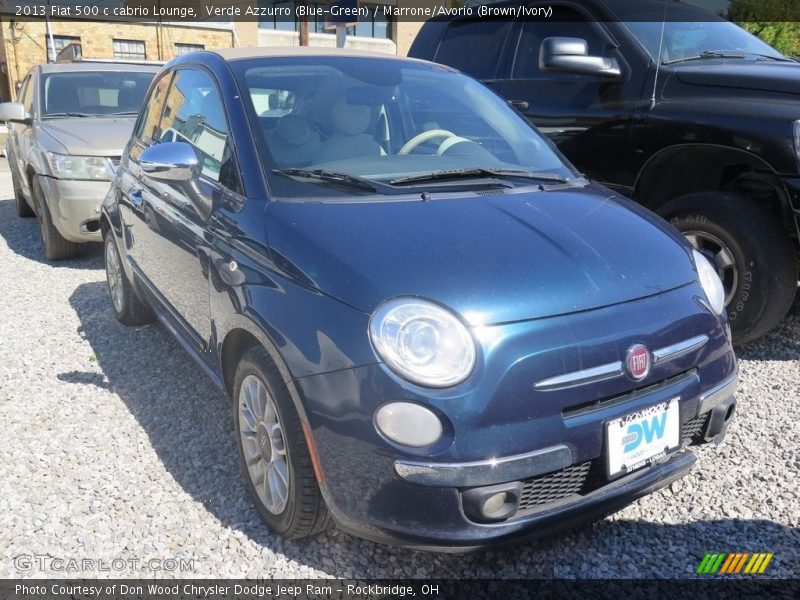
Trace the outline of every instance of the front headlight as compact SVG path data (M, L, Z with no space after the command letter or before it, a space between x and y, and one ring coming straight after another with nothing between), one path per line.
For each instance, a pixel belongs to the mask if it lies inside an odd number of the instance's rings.
M445 387L455 385L465 380L473 370L476 358L475 343L465 325L451 312L433 303L413 298L391 300L379 307L370 321L370 335L376 351L389 367L401 376L417 384L432 387Z
M104 157L76 156L48 152L47 156L50 168L54 176L61 179L90 180L103 180L110 181L114 173L112 164L109 159Z
M725 306L725 291L721 280L713 266L707 258L696 250L693 250L693 256L700 282L710 306L716 314L721 314Z

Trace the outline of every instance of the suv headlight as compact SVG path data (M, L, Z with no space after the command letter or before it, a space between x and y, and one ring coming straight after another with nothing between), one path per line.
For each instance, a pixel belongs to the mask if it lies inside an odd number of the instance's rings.
M50 168L55 177L63 179L88 180L101 180L110 181L114 173L113 166L110 160L104 157L80 156L67 155L49 152L48 151L47 156Z
M445 387L455 385L465 380L473 370L476 359L475 343L465 325L451 312L431 302L410 298L392 300L379 307L372 317L369 328L371 340L378 354L392 370L411 382L430 387Z
M696 250L693 250L693 257L698 274L700 283L710 306L716 314L721 314L725 306L725 291L721 280L716 270L707 258Z

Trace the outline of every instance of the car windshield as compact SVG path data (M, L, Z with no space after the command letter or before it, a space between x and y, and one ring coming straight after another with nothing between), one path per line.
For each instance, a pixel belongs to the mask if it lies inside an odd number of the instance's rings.
M79 71L46 74L42 76L40 105L43 117L71 117L125 115L136 115L155 73L149 72Z
M340 197L353 194L405 192L423 186L429 188L464 187L494 184L509 187L525 185L553 186L580 178L548 141L502 99L480 83L449 68L393 59L341 57L256 58L232 63L250 105L248 109L273 196L287 198L318 196Z
M664 39L661 45L662 22L629 21L624 23L653 58L657 57L661 46L660 62L665 63L673 63L688 59L724 57L731 58L748 58L759 57L780 60L788 60L782 54L737 25L727 21L701 22L671 21L664 23Z

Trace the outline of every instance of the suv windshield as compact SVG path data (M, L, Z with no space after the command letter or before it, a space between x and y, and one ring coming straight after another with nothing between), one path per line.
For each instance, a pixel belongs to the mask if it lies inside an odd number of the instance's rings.
M426 189L459 186L500 185L558 185L579 177L555 149L497 95L476 81L448 68L393 59L341 57L295 57L244 60L232 63L249 103L248 108L273 196L281 197L336 196L370 193L404 192L424 185Z
M41 82L40 104L43 117L76 116L133 115L137 114L155 72L80 71L51 73L43 75Z
M661 63L673 63L688 59L705 58L746 58L761 57L779 60L789 60L776 50L735 24L727 21L701 22L669 21L664 24L664 38L660 58ZM653 58L658 57L662 22L629 21L624 23Z

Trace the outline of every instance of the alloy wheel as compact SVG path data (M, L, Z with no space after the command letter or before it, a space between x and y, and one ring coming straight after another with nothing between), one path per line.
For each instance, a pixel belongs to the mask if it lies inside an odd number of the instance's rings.
M261 502L270 513L278 515L285 510L289 497L290 482L289 467L284 434L274 401L266 385L256 375L248 375L243 381L240 389L238 401L238 412L240 439L249 476Z
M121 266L119 260L118 255L114 246L113 242L109 241L106 244L106 273L109 290L112 301L117 312L121 313L123 309L124 295Z

